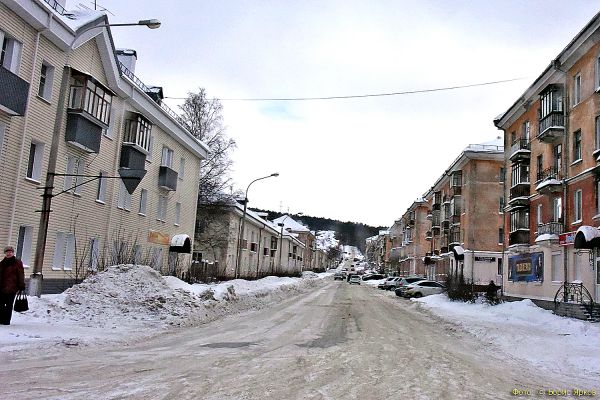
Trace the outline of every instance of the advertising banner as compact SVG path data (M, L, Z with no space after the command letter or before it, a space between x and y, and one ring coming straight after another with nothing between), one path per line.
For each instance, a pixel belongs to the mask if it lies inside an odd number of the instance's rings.
M570 232L564 233L559 235L559 244L565 246L574 244L575 238L577 231L572 231L574 232Z
M514 282L521 281L529 282L538 281L543 281L543 261L544 259L543 252L536 252L532 253L517 254L509 257L509 280Z

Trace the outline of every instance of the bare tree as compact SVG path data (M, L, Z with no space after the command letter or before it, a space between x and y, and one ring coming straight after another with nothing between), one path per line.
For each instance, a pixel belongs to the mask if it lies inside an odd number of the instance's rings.
M222 113L223 107L219 100L215 98L209 99L204 88L200 88L197 93L188 93L188 97L180 107L181 111L180 122L198 139L209 146L210 152L207 159L202 162L199 181L199 203L203 204L217 202L226 198L232 198L233 194L226 192L231 183L231 179L229 175L232 164L230 153L237 147L234 140L226 136Z

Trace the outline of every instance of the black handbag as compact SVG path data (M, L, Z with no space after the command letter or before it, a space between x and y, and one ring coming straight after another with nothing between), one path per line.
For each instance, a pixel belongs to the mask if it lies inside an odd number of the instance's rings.
M22 291L22 290L18 292L14 303L14 307L13 307L15 312L24 312L29 310L27 296L24 291Z

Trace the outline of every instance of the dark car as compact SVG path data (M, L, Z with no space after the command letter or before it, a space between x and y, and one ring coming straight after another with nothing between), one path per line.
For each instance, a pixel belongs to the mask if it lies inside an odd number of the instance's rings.
M407 285L420 281L425 280L425 278L421 277L405 277L407 278L402 278L402 279L397 285L395 292L396 295L402 297L404 296L404 291Z
M371 280L378 280L383 279L386 277L382 274L367 274L362 277L363 282L364 281Z
M345 278L345 274L342 272L336 272L334 275L334 280L342 280L342 282Z

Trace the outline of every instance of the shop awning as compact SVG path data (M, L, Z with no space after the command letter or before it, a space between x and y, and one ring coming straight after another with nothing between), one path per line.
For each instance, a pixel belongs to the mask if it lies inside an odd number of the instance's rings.
M577 230L574 242L574 247L577 249L590 249L600 247L600 231L598 228L590 226L582 226Z
M454 246L452 249L452 251L454 255L455 260L459 261L463 261L464 259L464 255L465 249L461 246Z
M186 234L179 234L175 235L171 238L169 251L179 253L191 253L191 242L190 237Z

